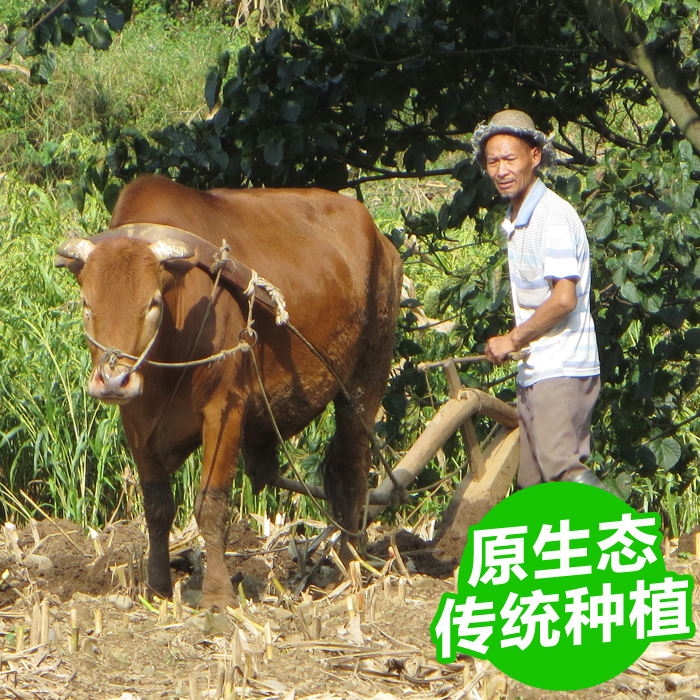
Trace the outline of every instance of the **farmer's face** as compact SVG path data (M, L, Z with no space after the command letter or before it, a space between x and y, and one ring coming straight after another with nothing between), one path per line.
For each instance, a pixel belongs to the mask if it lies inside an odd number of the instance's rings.
M511 134L496 134L489 139L485 146L485 160L487 173L494 183L500 195L518 203L522 201L536 178L535 169L541 161L541 149L537 147L531 147L526 141Z

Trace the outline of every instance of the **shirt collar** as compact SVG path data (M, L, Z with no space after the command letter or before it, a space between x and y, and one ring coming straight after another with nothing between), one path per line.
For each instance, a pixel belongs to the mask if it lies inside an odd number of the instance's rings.
M529 222L534 209L545 193L547 187L538 177L532 185L523 202L514 223L511 219L512 205L509 208L506 217L502 223L503 228L509 237L513 234L515 228L526 226Z

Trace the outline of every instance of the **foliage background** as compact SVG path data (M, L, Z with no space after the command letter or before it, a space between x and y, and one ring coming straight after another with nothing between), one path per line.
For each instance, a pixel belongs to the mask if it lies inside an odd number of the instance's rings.
M378 432L395 458L411 444L445 396L441 377L417 373L417 361L480 352L487 338L510 327L509 296L499 223L506 209L471 159L469 139L475 125L503 107L525 108L556 140L561 165L544 175L547 183L576 205L589 231L593 260L594 304L605 384L595 417L593 464L606 481L637 508L660 510L671 535L690 528L699 520L697 439L700 335L698 320L698 142L686 115L696 109L698 25L697 2L519 0L470 3L442 0L284 3L268 3L269 13L211 2L194 9L175 3L68 0L50 27L13 51L10 60L31 73L2 72L0 118L0 216L2 220L0 465L7 517L12 517L19 488L54 512L95 524L138 508L134 469L114 412L86 401L82 385L87 370L71 282L51 268L52 250L69 229L90 235L104 225L122 183L142 172L160 172L197 187L311 185L339 189L365 200L382 230L399 247L417 296L407 300L397 333L397 367L391 379ZM311 476L333 422L327 413L293 443L298 459ZM297 497L267 493L254 500L239 477L235 500L250 509L302 514L309 505ZM502 369L479 366L461 375L466 384L490 387L507 401L513 398L513 384ZM397 516L414 523L441 510L450 488L436 485L431 499L416 499ZM450 441L420 484L461 469L465 458L457 441ZM1 10L10 38L19 37L24 1L13 0ZM418 302L430 317L455 323L449 334L418 330ZM185 502L191 503L197 468L193 459L176 482ZM238 9L251 10L240 29L232 25ZM30 9L25 25L57 3ZM660 85L657 76L662 69L673 78Z

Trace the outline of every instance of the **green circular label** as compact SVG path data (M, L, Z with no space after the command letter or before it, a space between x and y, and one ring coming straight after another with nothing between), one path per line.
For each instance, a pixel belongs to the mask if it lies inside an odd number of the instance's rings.
M430 630L439 662L450 663L458 653L487 658L506 675L531 686L551 690L574 690L604 683L625 670L643 654L650 642L693 637L695 629L692 620L693 578L666 571L660 548L660 517L654 513L638 514L621 500L601 489L574 483L548 483L519 491L495 506L470 533L459 571L458 594L444 594Z

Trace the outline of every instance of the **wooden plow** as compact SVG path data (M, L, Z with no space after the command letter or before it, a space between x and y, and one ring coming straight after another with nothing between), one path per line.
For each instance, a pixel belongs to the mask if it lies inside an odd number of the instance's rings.
M449 438L459 430L463 438L470 468L458 486L436 530L434 541L434 556L445 560L460 559L467 540L469 527L478 523L491 508L505 497L519 464L519 436L517 410L483 391L462 387L453 357L452 358L441 362L429 363L418 367L424 371L441 366L446 375L450 397L433 417L417 440L391 472L401 487L408 487L434 457ZM368 522L377 517L389 504L394 485L386 476L377 487L370 491ZM327 499L323 487L316 485L308 485L279 476L276 484L282 488L303 494L312 493L315 498ZM496 421L501 426L492 431L484 445L479 443L471 418L479 413Z

